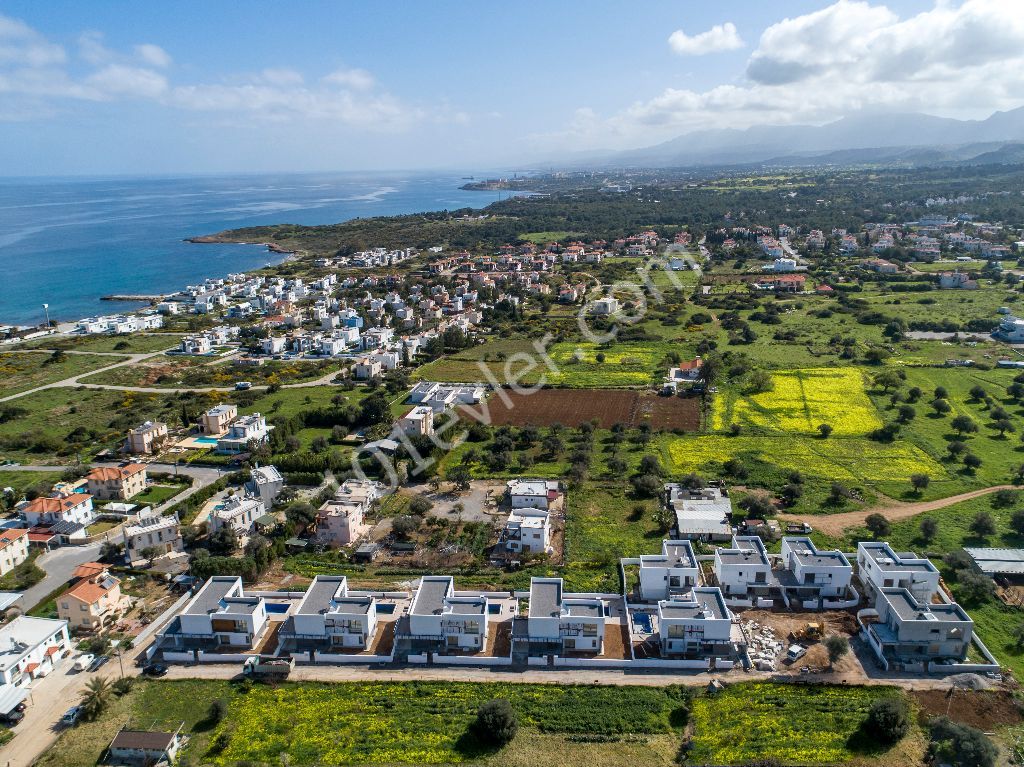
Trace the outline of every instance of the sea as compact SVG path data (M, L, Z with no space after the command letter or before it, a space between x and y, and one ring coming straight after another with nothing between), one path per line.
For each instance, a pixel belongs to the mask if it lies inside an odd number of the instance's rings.
M148 295L169 293L204 280L280 262L284 257L258 245L191 244L184 239L238 227L284 223L311 225L335 223L355 218L485 206L503 196L499 192L460 190L468 174L421 173L209 176L144 178L0 179L0 324L43 324L45 303L51 320L68 321L137 308L145 303L100 301L104 295Z

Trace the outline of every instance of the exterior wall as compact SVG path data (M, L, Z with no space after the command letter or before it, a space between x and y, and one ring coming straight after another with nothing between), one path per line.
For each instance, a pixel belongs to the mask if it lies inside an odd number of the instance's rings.
M873 595L878 589L887 587L906 588L916 598L927 603L939 589L939 574L936 570L926 571L915 571L898 569L882 570L874 559L866 553L863 544L859 544L857 560L859 578Z
M659 601L668 598L670 591L698 586L697 568L646 566L642 564L639 570L641 600L647 601Z
M11 571L16 567L27 560L29 551L28 537L26 532L7 542L0 551L0 575L4 575Z
M159 548L163 554L175 552L182 552L184 548L182 538L177 525L164 528L152 529L143 528L138 532L130 535L126 529L125 534L125 546L126 556L129 562L133 562L145 559L142 553L144 549L151 547Z
M540 495L510 495L511 508L529 508L548 509L547 493Z

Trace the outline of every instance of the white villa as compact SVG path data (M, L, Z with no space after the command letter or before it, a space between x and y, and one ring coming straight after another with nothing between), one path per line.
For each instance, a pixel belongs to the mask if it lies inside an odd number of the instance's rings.
M600 599L563 594L563 580L559 578L545 578L531 577L527 631L531 650L553 652L557 654L572 652L601 653L603 648L605 616L603 603Z
M329 652L334 648L359 649L366 648L372 640L377 630L376 598L368 595L350 595L346 576L316 575L291 618L281 627L280 636L284 641L298 650L313 649Z
M640 599L645 602L655 602L672 599L687 594L699 584L699 566L690 540L662 540L662 554L640 556L639 579Z
M440 652L451 651L479 651L485 649L488 632L488 598L481 594L459 593L454 592L454 582L452 576L423 576L414 596L408 615L408 637L413 643L429 646Z

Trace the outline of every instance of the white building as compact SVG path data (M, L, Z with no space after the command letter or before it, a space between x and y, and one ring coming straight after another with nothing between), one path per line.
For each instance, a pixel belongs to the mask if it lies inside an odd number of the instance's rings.
M218 439L215 452L225 454L236 454L249 451L251 441L258 445L267 441L270 432L274 427L267 424L266 418L259 413L254 413L237 419L231 423L226 434Z
M687 594L699 584L699 566L690 540L663 540L661 555L640 555L639 580L640 599L645 602L653 602L672 599Z
M258 466L251 470L251 479L246 485L247 493L251 496L257 497L261 500L266 511L270 511L283 488L285 483L283 477L274 465Z
M245 596L241 578L234 576L213 576L207 581L162 634L158 636L158 643L164 649L188 650L193 649L213 650L222 647L247 649L255 645L267 626L268 619L265 601L261 596Z
M863 621L863 634L884 667L888 668L890 664L916 664L933 661L950 662L961 662L966 659L973 633L973 622L964 610L955 603L936 604L930 601L920 600L905 588L886 587L878 590L875 610L861 611L865 618L875 617ZM878 617L871 616L873 611Z
M409 401L412 403L431 407L435 413L440 413L459 404L478 404L485 396L485 389L481 386L454 386L425 381L417 384L411 391Z
M689 599L660 600L658 604L658 631L662 656L674 656L727 657L733 653L731 636L733 615L727 606L720 589L715 587L702 587L693 589Z
M29 552L29 541L27 528L8 528L0 531L0 576L5 575L27 560Z
M19 512L30 526L45 525L51 525L63 522L73 523L86 527L94 521L95 517L92 496L84 493L73 493L69 495L50 497L40 497L24 503L17 508Z
M563 593L563 582L561 578L543 578L533 577L531 581L527 625L527 631L531 650L561 654L565 652L584 652L598 654L603 650L604 628L604 605L600 599L575 597Z
M886 542L859 542L857 553L858 576L866 591L866 597L873 598L882 588L905 588L917 599L928 604L939 590L939 572L928 559L919 557L911 552L894 552Z
M837 550L819 550L808 537L784 537L781 546L781 557L785 568L791 576L781 582L788 593L804 601L826 598L845 597L849 592L852 575L852 566L844 554Z
M147 549L158 549L157 557L172 553L181 553L184 549L178 518L172 515L164 516L155 515L141 518L137 523L128 525L123 528L123 539L126 560L131 567L149 560L142 552Z
M72 648L67 621L33 617L21 615L0 628L0 694L6 693L9 687L25 686L33 679L45 676L54 669L58 661L70 653Z
M231 528L240 536L248 535L252 531L256 519L263 515L265 511L262 501L257 498L242 497L237 495L229 498L212 511L210 517L210 528L212 533L224 528Z
M499 545L503 545L507 551L519 553L542 554L547 553L550 548L550 535L551 529L550 514L547 510L524 507L511 509L499 539Z
M369 595L350 595L346 576L317 575L307 589L305 595L291 618L281 629L280 636L289 645L298 650L314 649L329 653L336 648L366 648L374 638L377 628L376 598Z
M714 569L717 581L725 596L744 599L754 596L767 596L770 590L775 584L772 571L772 564L762 541L758 536L733 536L731 547L715 549Z
M485 649L488 632L488 598L483 594L455 592L453 578L449 576L423 576L412 602L408 616L408 639L415 644L434 647L441 652L448 650L460 650L479 651Z
M537 479L513 479L506 483L508 497L512 508L532 508L546 510L556 501L559 495L559 483L555 481L549 481Z

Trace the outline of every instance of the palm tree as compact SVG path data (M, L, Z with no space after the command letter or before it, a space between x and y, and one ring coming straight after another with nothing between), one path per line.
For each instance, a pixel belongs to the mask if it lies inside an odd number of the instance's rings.
M83 710L84 718L89 721L95 720L107 707L112 689L110 681L104 678L94 677L88 682L82 695L81 704Z

